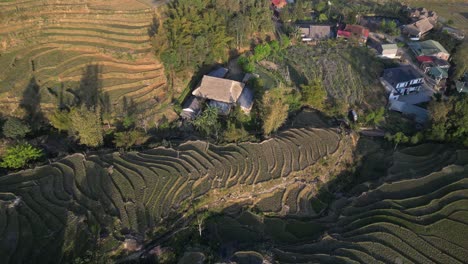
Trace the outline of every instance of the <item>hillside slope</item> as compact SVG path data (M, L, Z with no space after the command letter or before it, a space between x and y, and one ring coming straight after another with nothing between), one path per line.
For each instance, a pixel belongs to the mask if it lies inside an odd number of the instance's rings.
M154 11L151 6L137 0L106 1L102 0L42 0L36 1L13 0L0 2L0 103L3 113L15 113L19 105L27 105L37 101L31 99L31 94L40 99L42 110L52 109L59 105L81 102L86 99L85 93L99 93L102 102L114 110L122 110L123 101L132 102L148 108L164 106L167 98L165 77L162 64L154 58L150 41L151 29Z
M287 130L275 138L259 143L243 143L238 145L216 146L199 141L187 142L174 149L160 148L140 152L118 153L86 157L77 154L43 167L0 177L0 256L4 263L18 263L30 258L41 259L50 264L68 260L85 249L87 245L94 245L96 237L101 237L101 245L110 252L120 246L127 234L142 240L155 238L154 232L164 227L170 227L185 217L184 212L191 206L205 206L209 207L224 206L262 192L270 192L281 186L287 186L301 178L311 179L311 174L297 175L326 158L330 164L329 172L340 169L346 160L345 153L352 151L351 138L343 136L332 129L303 128Z
M269 199L269 206L265 208L264 203L256 204L254 212L260 210L263 215L245 211L241 214L226 214L211 221L210 234L211 238L236 246L237 250L255 250L263 254L264 258L281 263L466 263L468 256L468 151L451 149L440 145L427 144L404 149L390 156L391 164L386 173L372 181L357 186L353 191L356 195L338 198L330 207L326 216L299 219L293 215L285 215L270 208L284 208L287 192L281 191L269 195L277 199ZM312 204L317 208L317 198L312 198ZM249 238L249 232L255 232L254 238Z

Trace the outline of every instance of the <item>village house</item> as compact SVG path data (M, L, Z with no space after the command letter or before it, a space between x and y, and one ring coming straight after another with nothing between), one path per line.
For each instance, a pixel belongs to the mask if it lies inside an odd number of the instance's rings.
M437 21L438 17L437 13L433 11L429 11L425 8L423 7L421 8L413 8L409 10L409 16L412 20L414 22L427 18L433 25L435 25Z
M190 96L185 102L183 105L181 114L179 115L184 119L193 120L201 111L202 105L204 101L204 99L195 97L196 96ZM221 67L211 71L208 75L210 76L220 78L224 78L227 74L229 69Z
M401 57L397 56L399 49L397 45L398 44L380 44L377 50L382 58L386 58L393 59L399 58Z
M439 42L432 40L426 40L428 41L416 42L412 42L408 43L408 45L413 53L414 53L416 57L423 56L430 56L438 58L446 61L450 58L450 54Z
M253 94L248 87L245 87L245 84L241 82L205 75L202 80L200 86L192 92L194 96L204 100L208 100L209 105L216 107L221 115L227 115L235 105L239 105L241 109L244 113L249 113L252 108L253 102Z
M182 111L180 115L182 119L192 120L201 112L202 102L199 98L192 96L184 103Z
M423 19L419 20L410 24L403 26L403 31L402 29L403 34L406 34L410 39L414 41L418 41L419 40L431 30L435 27L434 26L427 17Z
M328 39L332 36L331 29L332 28L328 25L322 25L304 24L300 24L302 25L298 25L301 35L302 42L315 43L320 40Z
M429 76L433 78L436 82L438 84L443 80L447 78L448 78L448 71L450 67L450 64L445 60L436 57L430 56L418 56L416 58L420 64L420 68Z
M404 65L399 67L386 69L384 71L381 81L384 86L390 94L389 97L390 100L397 100L402 95L406 95L410 93L419 91L421 89L424 82L424 76L411 66L409 65Z
M341 38L357 40L360 45L365 45L369 36L369 29L359 25L349 25L349 24L342 30L338 30L337 33L337 38Z
M273 6L274 7L278 9L280 9L286 6L287 5L287 1L285 0L271 0L271 2Z

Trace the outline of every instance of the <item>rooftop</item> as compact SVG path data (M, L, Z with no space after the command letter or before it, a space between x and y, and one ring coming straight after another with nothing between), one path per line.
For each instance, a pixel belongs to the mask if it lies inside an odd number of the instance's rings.
M411 80L423 78L425 76L421 75L417 70L415 70L412 66L406 65L398 67L386 69L384 70L383 77L387 82L394 86L395 85L399 83L404 82L411 81Z
M429 71L430 75L431 75L438 78L448 78L448 74L446 70L439 67L432 67Z
M387 50L398 50L398 48L397 44L382 44L381 47L382 45L382 50L386 51Z
M409 34L414 35L424 34L431 30L434 27L428 18L424 18L413 23L406 25L404 28Z
M200 86L192 92L193 95L199 97L226 103L236 103L242 92L244 88L244 84L236 81L225 79L205 75L202 80Z
M417 56L426 56L435 54L440 52L448 54L450 53L438 42L433 40L426 40L428 41L416 42L412 42L408 43L409 46Z
M324 39L330 37L331 32L330 27L331 26L325 25L299 25L301 33L307 38L312 38L310 39L315 40Z
M252 110L253 102L253 94L251 90L247 87L245 87L242 92L237 103L238 103L241 108L242 109L246 112L250 112L251 108Z

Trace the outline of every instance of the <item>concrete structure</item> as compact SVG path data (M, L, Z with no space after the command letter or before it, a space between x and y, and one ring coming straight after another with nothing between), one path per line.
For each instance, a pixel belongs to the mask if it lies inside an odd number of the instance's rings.
M383 85L386 87L390 94L389 97L390 100L397 100L400 96L409 94L410 93L417 92L421 89L424 82L424 76L411 66L407 65L397 67L384 70L381 80Z
M328 25L318 25L306 24L302 24L297 26L299 27L301 33L301 37L303 42L315 42L319 40L327 39L331 37L331 27Z

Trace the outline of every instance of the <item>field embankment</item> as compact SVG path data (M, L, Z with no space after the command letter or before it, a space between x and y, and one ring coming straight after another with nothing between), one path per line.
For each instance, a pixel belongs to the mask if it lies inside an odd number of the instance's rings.
M94 245L99 238L100 248L107 254L120 247L126 236L131 236L143 242L157 237L154 232L171 225L184 218L184 212L192 207L222 208L229 204L251 199L257 195L274 191L281 186L285 188L301 179L312 181L310 168L326 167L322 161L327 160L330 166L322 176L340 169L344 163L349 161L349 155L352 150L352 136L344 136L333 129L317 128L296 128L282 132L278 136L260 143L244 143L236 145L216 146L200 141L187 142L175 148L158 148L140 152L118 153L87 156L76 154L46 166L0 177L0 238L0 257L7 263L23 262L27 259L41 259L48 263L70 260L85 250L87 245ZM296 191L290 189L291 196L296 196Z
M468 189L468 151L452 149L441 145L426 144L405 149L383 158L391 164L382 175L356 186L349 192L354 194L348 197L342 194L335 197L335 202L330 204L326 216L316 216L303 209L291 215L284 215L285 204L297 211L295 204L288 203L289 197L299 206L302 190L295 185L271 193L254 206L256 210L233 214L226 212L223 216L213 218L210 223L210 235L212 239L235 246L237 250L255 250L262 253L265 259L282 263L465 263L468 256L468 213L467 209ZM327 195L319 195L311 199L309 207L321 209L326 202ZM383 164L366 164L366 173L373 173L372 166L376 168ZM309 214L309 218L297 219L300 214Z
M82 100L79 94L89 86L98 91L108 107L115 107L116 111L121 110L124 100L149 108L159 108L164 106L168 98L166 86L166 80L162 64L155 58L150 42L154 11L151 6L136 0L126 0L110 1L92 0L80 1L74 0L62 1L39 0L41 1L0 1L0 104L4 113L15 113L19 105L27 102L28 98L23 98L29 87L33 86L40 87L38 95L43 110L54 108L58 105L69 104Z

